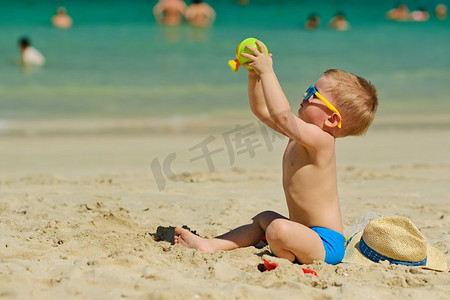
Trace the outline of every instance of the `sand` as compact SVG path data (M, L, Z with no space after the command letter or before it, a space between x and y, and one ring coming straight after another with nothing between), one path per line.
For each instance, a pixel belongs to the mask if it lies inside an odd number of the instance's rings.
M185 120L170 120L163 124L152 121L69 121L2 123L0 136L0 298L7 299L270 299L450 299L450 278L448 272L436 272L410 267L382 264L363 266L350 264L328 265L322 262L300 267L283 260L275 270L262 272L258 269L263 255L271 255L268 247L250 247L227 252L219 251L211 255L171 244L174 226L185 225L202 236L213 237L245 222L260 211L273 210L285 214L286 210L281 183L281 158L286 141L277 137L269 143L253 119L219 123L206 118L199 121ZM339 190L344 224L349 229L362 215L393 214L409 217L422 232L431 244L441 250L450 262L450 124L447 117L420 120L419 124L396 118L380 118L365 137L339 139L337 144ZM244 127L254 131L251 136L259 146L253 152L231 147L226 138ZM204 158L194 159L201 156L199 145L206 140L211 150L218 150L212 157L212 173ZM318 277L303 273L301 267L316 270Z

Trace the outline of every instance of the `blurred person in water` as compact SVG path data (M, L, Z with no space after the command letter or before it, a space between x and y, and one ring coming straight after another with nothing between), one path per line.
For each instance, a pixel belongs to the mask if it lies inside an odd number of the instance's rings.
M446 5L441 3L442 4L438 4L435 8L435 12L436 16L439 20L445 20L447 16L447 7Z
M350 25L347 20L344 13L343 12L339 12L330 20L329 25L331 28L340 31L345 31L349 29L350 27Z
M196 27L209 27L213 24L215 20L216 14L213 8L206 3L201 0L193 0L186 11L186 19L189 24Z
M316 13L311 13L313 14L310 14L304 25L305 29L312 30L316 29L320 25L321 21L319 17Z
M67 16L67 11L65 7L60 7L57 9L57 13L52 17L52 23L55 27L63 29L67 29L71 27L73 22L72 23L72 19L68 14Z
M430 17L430 15L424 7L419 7L419 8L411 13L411 20L417 22L421 22L428 21Z
M153 7L153 12L156 22L161 25L174 26L181 24L187 7L184 1L180 0L161 0Z
M41 52L39 51L35 48L31 46L31 42L30 41L27 37L23 37L19 39L19 47L21 51L21 56L20 63L23 67L27 68L34 67L40 67L44 66L45 63L45 59Z
M386 14L386 19L390 20L399 21L407 21L411 19L411 15L409 10L406 4L401 3L397 5L397 7L390 9Z

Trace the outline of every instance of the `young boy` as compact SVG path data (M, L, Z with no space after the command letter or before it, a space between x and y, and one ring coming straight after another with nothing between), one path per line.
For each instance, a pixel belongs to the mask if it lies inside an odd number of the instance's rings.
M267 55L250 46L246 46L253 54L241 54L252 61L246 64L254 68L248 74L248 87L249 101L252 112L268 126L290 138L283 159L283 183L289 214L289 219L273 211L265 211L255 216L251 222L213 239L205 239L195 235L187 230L176 227L174 241L179 244L206 252L213 252L217 250L230 250L240 247L255 245L265 237L274 255L305 264L311 263L315 260L321 260L331 264L338 264L343 258L345 241L337 189L335 138L351 135L361 135L367 130L374 118L378 103L375 88L371 83L362 78L341 70L327 70L314 86L309 86L296 116L290 110L290 106L282 90L272 67L272 55ZM263 50L263 45L257 41L258 48Z

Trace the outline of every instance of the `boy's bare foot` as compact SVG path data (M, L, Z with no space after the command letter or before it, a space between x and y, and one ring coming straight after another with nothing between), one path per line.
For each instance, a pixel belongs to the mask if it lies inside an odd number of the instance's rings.
M205 253L210 253L214 252L214 251L210 245L208 239L203 238L194 234L188 230L180 227L176 227L175 230L174 243L176 244L180 244L188 248L192 248L197 249Z

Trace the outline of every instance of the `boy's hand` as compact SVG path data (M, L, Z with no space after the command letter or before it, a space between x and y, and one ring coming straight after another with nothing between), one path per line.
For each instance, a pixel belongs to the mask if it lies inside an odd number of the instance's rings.
M256 40L259 50L249 45L245 47L253 53L251 54L245 53L241 53L241 56L251 60L251 62L245 63L244 66L251 66L257 75L261 75L273 71L272 64L272 54L267 55L259 51L264 48L261 42L257 41Z

